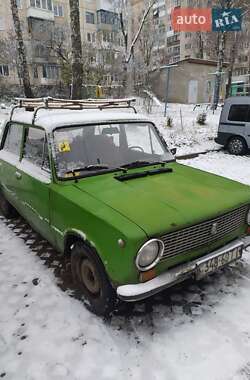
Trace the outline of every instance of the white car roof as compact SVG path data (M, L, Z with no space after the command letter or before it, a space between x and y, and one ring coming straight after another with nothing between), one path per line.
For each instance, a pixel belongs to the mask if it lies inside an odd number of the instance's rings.
M38 113L34 124L45 129L46 131L50 132L59 127L65 126L86 125L86 124L99 123L139 121L149 122L151 121L147 117L140 114L136 114L132 112L121 112L114 111L112 112L104 110L103 111L97 110L88 110L74 111L70 110L66 111L56 110L40 110ZM21 123L32 124L33 112L15 110L12 120Z

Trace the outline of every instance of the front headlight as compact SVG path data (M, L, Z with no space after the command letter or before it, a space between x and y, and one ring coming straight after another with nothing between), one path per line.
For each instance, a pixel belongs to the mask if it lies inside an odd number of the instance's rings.
M250 208L247 215L247 223L250 227Z
M141 271L146 271L154 267L160 260L163 254L164 250L164 245L162 241L157 239L152 239L145 243L140 249L137 255L136 260L136 264L137 268Z

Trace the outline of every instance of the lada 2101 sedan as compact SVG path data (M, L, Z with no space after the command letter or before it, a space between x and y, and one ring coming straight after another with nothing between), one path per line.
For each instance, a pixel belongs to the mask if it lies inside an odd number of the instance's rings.
M177 163L154 124L144 116L117 109L131 106L131 100L108 101L102 100L96 102L80 101L65 101L50 98L43 100L20 100L19 107L27 107L36 111L13 110L10 119L5 125L0 147L0 203L3 214L8 218L15 209L45 238L62 254L70 257L72 276L87 301L91 310L100 315L105 315L114 309L117 298L127 302L141 300L190 277L198 280L229 263L241 258L244 248L250 245L250 188L242 184ZM59 111L55 108L73 108ZM112 112L107 108L116 108Z

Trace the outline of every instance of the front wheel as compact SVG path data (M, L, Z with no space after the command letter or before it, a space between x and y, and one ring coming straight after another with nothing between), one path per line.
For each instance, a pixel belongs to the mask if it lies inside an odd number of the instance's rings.
M86 299L88 301L87 306L89 310L100 316L108 316L114 309L116 301L116 297L115 292L111 285L104 268L103 264L98 256L91 248L79 241L75 243L74 247L72 248L71 259L71 265L72 275L75 283Z
M231 138L227 146L227 148L230 154L235 155L242 155L246 153L247 148L246 143L243 138L239 137L240 136L236 136Z

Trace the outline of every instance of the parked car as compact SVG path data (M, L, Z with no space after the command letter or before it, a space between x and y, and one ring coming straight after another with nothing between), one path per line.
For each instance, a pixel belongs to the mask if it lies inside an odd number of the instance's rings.
M88 302L90 309L99 315L105 315L114 309L117 299L130 302L144 299L189 277L200 279L225 265L241 258L244 248L250 245L250 187L236 182L177 163L155 125L147 118L137 114L113 111L102 109L113 107L122 107L130 101L110 102L102 100L96 103L63 101L60 107L75 108L97 108L93 110L37 110L33 112L13 112L5 126L0 148L0 205L5 217L11 217L15 209L45 238L63 255L71 261L72 277ZM43 107L56 108L61 103L48 99ZM21 108L26 104L39 106L39 101L20 101Z
M232 154L237 155L241 155L245 154L250 147L250 97L231 97L226 100L221 114L217 137L215 140L218 144L222 145Z

